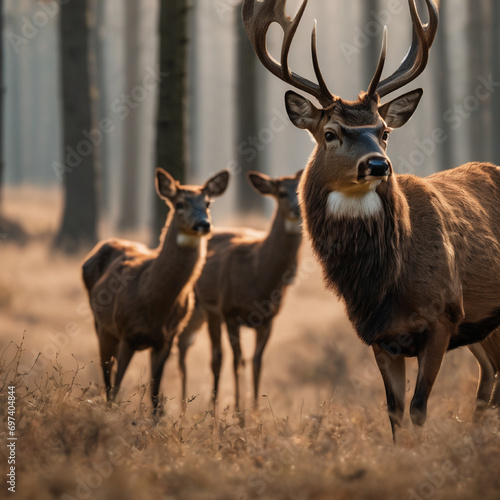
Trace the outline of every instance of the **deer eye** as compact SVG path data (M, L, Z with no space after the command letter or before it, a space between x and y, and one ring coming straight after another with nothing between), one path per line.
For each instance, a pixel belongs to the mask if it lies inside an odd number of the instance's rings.
M331 142L337 139L338 137L335 133L331 131L327 131L325 134L325 138L327 142Z
M175 206L176 210L179 210L185 208L185 204L182 202L177 202Z
M280 191L278 194L279 198L283 199L287 197L287 193L283 191Z
M383 133L382 138L383 141L387 141L389 136L389 131L385 130Z

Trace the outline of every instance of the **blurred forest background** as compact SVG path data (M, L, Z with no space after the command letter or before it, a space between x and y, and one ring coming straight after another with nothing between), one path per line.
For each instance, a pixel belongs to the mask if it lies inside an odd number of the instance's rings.
M7 430L7 386L16 384L17 499L94 498L262 499L376 498L499 499L500 486L500 437L496 412L482 424L471 423L477 384L477 363L466 347L447 354L431 397L429 419L423 434L414 432L407 416L400 446L393 446L382 381L371 350L357 339L342 304L323 285L321 271L308 243L303 244L296 280L276 321L265 356L260 411L244 404L245 412L232 414L234 387L230 337L224 334L219 411L210 414L212 381L209 332L199 336L188 355L190 403L186 414L181 404L177 346L165 368L161 389L168 401L168 415L158 424L149 418L149 352L136 353L125 378L119 403L110 409L105 401L93 318L81 278L81 261L95 240L118 235L155 246L167 211L154 192L154 169L160 165L185 182L202 183L213 173L227 167L233 174L228 191L212 205L214 224L268 226L273 203L249 189L244 172L253 168L274 175L292 174L304 167L313 148L309 135L293 126L285 113L284 94L290 88L261 67L243 31L240 16L241 0L0 0L1 54L0 135L0 349L0 407ZM396 171L423 176L473 160L500 162L500 0L441 0L441 22L426 71L401 93L421 86L426 90L412 121L391 135L389 153ZM309 42L314 19L318 19L318 51L321 68L330 89L345 99L353 99L368 86L378 59L383 25L388 25L389 43L386 76L394 71L410 47L411 27L407 0L310 0L290 51L290 65L296 73L314 79ZM249 402L254 333L242 330L244 399ZM271 53L277 58L281 44L281 30L274 24L267 39ZM408 360L408 391L416 378L417 360ZM287 13L294 16L301 0L287 0ZM1 446L0 463L7 464L8 446ZM425 13L425 0L417 0L420 12Z
M181 180L203 183L209 174L227 167L235 173L229 193L214 207L215 219L220 224L236 213L268 214L272 207L248 189L243 171L257 169L273 175L292 174L304 166L313 147L307 134L294 128L285 114L283 94L289 88L262 68L249 45L240 20L240 0L3 0L3 164L0 173L4 189L21 185L55 189L66 199L54 243L70 253L110 235L148 227L150 242L155 241L166 214L154 196L153 175L155 166L163 166ZM411 87L423 86L425 95L412 121L391 137L389 153L398 173L428 174L473 160L500 162L500 57L500 2L491 0L441 0L441 22L426 72ZM351 100L368 85L378 58L383 24L389 29L389 50L386 74L396 68L411 43L411 23L406 0L310 0L290 52L292 70L312 79L309 39L314 18L318 18L318 45L320 65L332 92ZM268 40L271 54L279 54L281 39L280 27L272 25ZM300 1L287 0L287 13L294 16ZM4 239L16 232L4 220ZM426 12L423 0L418 1L421 13ZM16 221L22 225L22 212Z

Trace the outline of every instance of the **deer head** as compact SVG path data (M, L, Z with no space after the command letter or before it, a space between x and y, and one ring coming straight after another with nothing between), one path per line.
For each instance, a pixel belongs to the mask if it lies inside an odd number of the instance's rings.
M317 145L308 166L302 184L314 177L315 183L332 195L327 202L333 215L358 215L359 211L377 211L380 207L380 199L373 193L380 184L387 181L393 173L391 162L386 152L388 138L391 131L405 124L413 114L423 93L421 89L412 91L381 105L381 98L409 83L422 73L427 63L429 51L436 33L438 22L438 0L426 0L429 16L428 25L421 22L414 0L408 0L413 24L413 37L410 50L398 69L390 76L381 81L387 48L387 30L384 29L382 48L377 68L367 91L360 93L356 101L346 101L332 94L328 89L319 68L316 47L316 22L313 29L311 40L312 60L317 84L294 73L288 66L288 55L293 37L307 4L305 0L293 20L285 14L286 0L243 0L242 17L246 31L257 55L266 68L283 81L313 96L321 104L320 108L307 99L290 90L286 94L285 101L288 114L294 126L309 131ZM280 63L268 53L266 43L267 30L273 22L279 23L284 32Z
M169 173L159 167L156 171L156 189L158 194L174 212L174 217L178 226L178 229L181 234L197 236L203 236L209 234L212 228L209 208L212 199L221 195L225 192L229 181L229 172L224 170L213 176L202 187L182 185L172 177Z
M248 172L248 180L252 186L259 194L274 197L277 201L278 205L278 209L283 215L286 221L295 222L300 222L301 216L297 193L297 189L300 178L303 171L302 169L293 176L288 177L272 178L264 174L257 172Z

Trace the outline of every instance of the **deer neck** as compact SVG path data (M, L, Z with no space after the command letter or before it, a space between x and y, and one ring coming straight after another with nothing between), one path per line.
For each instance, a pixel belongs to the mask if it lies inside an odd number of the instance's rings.
M362 340L370 344L391 319L392 307L402 275L411 233L408 202L400 188L394 175L368 195L373 198L358 201L366 206L335 206L342 201L336 193L332 193L325 189L325 183L306 173L301 190L301 205L303 210L306 229L311 239L313 249L321 263L327 286L332 289L345 301L348 314Z
M191 287L198 278L201 273L206 257L207 237L185 234L179 230L176 218L168 218L157 252L158 253L151 266L147 284L149 296L147 305L155 316L167 316L175 303L183 292L189 291Z
M273 289L280 288L289 284L293 278L297 262L297 255L302 239L301 225L299 221L294 221L289 219L278 209L274 217L272 225L269 232L257 249L257 272L260 277L260 283L264 294Z

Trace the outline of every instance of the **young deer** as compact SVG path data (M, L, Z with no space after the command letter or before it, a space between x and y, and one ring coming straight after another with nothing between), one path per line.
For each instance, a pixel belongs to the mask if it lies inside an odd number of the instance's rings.
M214 378L213 395L214 403L217 397L222 358L221 343L221 326L225 321L233 353L233 365L235 380L235 401L236 411L240 409L239 370L241 363L240 326L254 327L257 336L253 362L253 382L254 398L257 403L263 352L270 336L273 320L280 310L285 290L293 280L297 264L297 255L302 239L300 211L297 196L297 187L302 171L293 176L274 179L254 171L248 174L248 180L260 194L274 197L278 205L270 231L265 233L243 228L238 229L216 230L208 244L208 257L201 276L196 284L197 312L179 338L180 367L182 376L183 401L186 401L186 368L185 361L186 351L193 341L195 332L207 321L212 345L212 369Z
M200 274L206 258L207 236L211 233L210 200L223 194L228 184L229 173L224 170L208 180L204 186L182 186L161 168L156 170L156 189L159 196L164 199L170 209L159 247L152 250L139 243L116 239L107 240L97 245L83 264L83 279L88 292L99 342L101 363L108 402L114 399L134 351L151 348L151 397L155 413L162 413L158 395L164 365L169 355L174 336L188 323L194 306L193 286ZM114 383L110 380L115 357L118 365Z
M295 125L310 132L316 144L299 186L299 197L305 226L330 288L345 301L348 315L361 340L372 347L385 385L389 415L394 436L404 414L405 398L405 356L418 357L418 374L410 411L413 423L420 426L425 422L429 395L447 350L484 340L500 323L500 168L490 164L472 163L422 179L409 175L396 176L386 150L390 132L406 123L415 111L423 91L414 90L382 105L379 99L413 81L425 68L438 25L438 8L434 0L425 0L430 22L422 25L414 0L409 0L413 29L412 47L395 73L381 81L387 46L386 29L378 67L366 93L361 91L356 101L346 101L330 93L320 72L316 51L316 29L312 34L312 59L318 83L314 83L290 71L287 63L290 45L306 4L305 0L293 21L284 14L285 0L244 0L242 10L243 22L256 54L267 69L284 81L315 97L322 104L319 109L307 99L289 90L285 98L288 115ZM274 21L285 31L280 64L271 57L266 49L266 32ZM486 341L481 345L487 352L490 348Z

